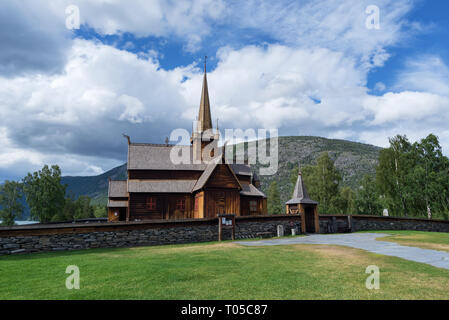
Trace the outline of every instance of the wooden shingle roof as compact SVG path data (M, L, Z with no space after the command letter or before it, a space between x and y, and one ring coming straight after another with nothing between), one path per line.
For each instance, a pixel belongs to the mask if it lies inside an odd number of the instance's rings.
M291 199L285 203L288 204L312 204L316 205L319 203L309 198L303 179L302 178L301 170L299 172L295 187L293 194L292 199Z
M196 181L197 180L169 180L166 179L162 180L128 180L128 188L129 192L142 193L191 193Z
M253 184L242 184L242 189L240 192L241 195L248 196L254 196L266 198L266 195L255 187Z
M130 144L128 148L128 170L194 170L203 171L207 165L203 164L194 164L192 160L185 164L176 164L171 159L171 153L177 150L183 152L190 152L191 158L193 154L191 146L180 146L176 149L172 146L161 145L141 144Z
M109 198L123 198L128 197L127 185L127 181L125 179L124 181L118 180L110 180L109 182L108 195Z
M190 163L178 164L173 163L170 156L172 152L176 152L173 145L163 145L147 144L131 143L128 148L128 170L185 170L202 171L206 170L207 166L205 163L199 164L195 164L191 158ZM251 175L251 170L248 164L235 164L231 163L230 166L236 175ZM193 156L192 146L178 146L178 151L189 153L192 159Z

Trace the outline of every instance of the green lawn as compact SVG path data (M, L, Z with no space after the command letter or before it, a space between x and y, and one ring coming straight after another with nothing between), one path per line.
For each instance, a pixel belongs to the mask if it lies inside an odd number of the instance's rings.
M334 246L302 245L262 247L244 247L230 242L216 243L116 249L103 249L0 257L0 299L449 299L449 270L442 269L393 257L382 256L356 249ZM65 288L66 270L67 265L78 265L81 275L81 290L69 290ZM377 265L380 269L380 290L368 290L365 286L365 270L368 265Z
M373 231L376 233L383 233L390 234L391 236L380 238L379 237L378 241L388 241L395 242L402 245L418 247L427 249L431 249L436 250L445 251L449 252L449 233L428 232L418 231Z

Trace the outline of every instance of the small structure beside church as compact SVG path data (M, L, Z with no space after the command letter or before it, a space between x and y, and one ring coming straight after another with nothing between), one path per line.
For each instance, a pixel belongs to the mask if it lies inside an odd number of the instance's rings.
M302 176L301 168L299 168L298 176L293 194L292 199L286 202L286 214L296 214L301 215L301 229L302 233L319 233L319 219L317 207L319 203L309 198Z
M191 145L177 146L176 152L180 151L190 155L190 162L177 164L171 160L172 151L176 145L160 144L132 143L128 136L127 181L109 181L108 221L133 221L159 219L169 220L178 219L196 219L216 217L223 214L233 214L237 216L258 215L265 215L267 211L267 200L265 194L259 190L260 181L247 164L228 163L224 156L224 148L218 149L219 132L217 128L213 129L212 124L206 70L205 65L199 112L196 125L191 135Z

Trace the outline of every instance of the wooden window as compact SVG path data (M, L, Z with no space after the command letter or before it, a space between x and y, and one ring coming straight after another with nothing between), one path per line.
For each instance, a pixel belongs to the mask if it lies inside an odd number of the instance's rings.
M258 211L257 206L257 200L250 200L249 202L250 212L256 212Z
M146 201L146 206L147 210L156 210L157 208L157 203L156 198L152 197L148 197Z
M185 199L178 199L176 202L176 209L179 210L184 211L185 209Z

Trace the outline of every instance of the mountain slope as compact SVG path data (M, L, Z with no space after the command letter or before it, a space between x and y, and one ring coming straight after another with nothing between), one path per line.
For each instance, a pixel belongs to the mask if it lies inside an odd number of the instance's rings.
M110 178L114 180L126 180L127 176L127 171L126 164L122 165L112 169L100 175L96 176L86 176L84 177L80 176L76 177L70 176L65 176L61 178L61 183L67 185L67 195L72 196L76 198L82 195L87 195L92 198L94 204L106 204L107 200L108 184L108 179Z
M375 174L375 168L377 165L379 152L381 148L374 146L350 141L307 136L291 136L287 137L280 137L278 149L279 153L279 164L277 173L272 176L260 176L262 190L267 193L269 186L273 180L277 181L280 191L282 201L285 202L289 200L294 187L290 182L290 175L293 168L297 167L299 162L303 166L314 164L316 160L322 152L328 152L332 160L334 160L337 168L343 176L343 185L357 188L361 180L365 174ZM253 169L257 169L260 165L256 164Z
M269 185L273 180L277 181L280 188L281 200L285 202L289 199L293 188L290 183L290 172L300 162L302 166L312 164L322 152L327 151L335 162L336 166L343 175L343 184L356 188L362 177L366 174L374 174L378 159L378 154L381 148L370 145L348 141L305 136L290 136L288 137L279 137L279 165L277 174L270 176L260 176L262 190L266 193ZM83 195L87 195L94 199L94 203L102 204L106 204L107 198L108 178L122 180L126 180L126 163L98 176L82 177L63 177L61 182L68 185L67 192L76 197ZM260 165L258 163L252 166L253 170L258 173Z

